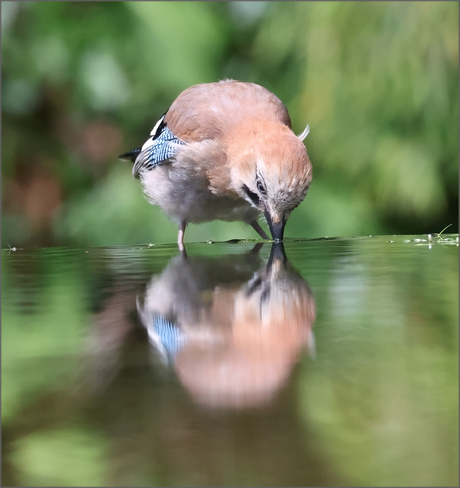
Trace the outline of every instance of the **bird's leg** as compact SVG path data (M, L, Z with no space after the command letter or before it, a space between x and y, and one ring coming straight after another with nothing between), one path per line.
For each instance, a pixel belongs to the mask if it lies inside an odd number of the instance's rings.
M177 241L179 249L182 253L185 250L183 241L185 232L186 225L186 221L184 220L182 220L179 227L178 237L178 241Z
M254 229L263 239L268 240L270 239L268 235L267 235L259 224L256 220L253 220L250 224Z

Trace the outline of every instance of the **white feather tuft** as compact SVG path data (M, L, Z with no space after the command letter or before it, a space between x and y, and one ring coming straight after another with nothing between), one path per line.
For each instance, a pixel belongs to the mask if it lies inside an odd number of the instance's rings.
M153 128L150 134L152 136L154 136L159 126L163 120L165 116L163 115L157 122Z
M308 124L307 125L303 132L299 135L297 137L302 141L306 138L310 131L310 128Z

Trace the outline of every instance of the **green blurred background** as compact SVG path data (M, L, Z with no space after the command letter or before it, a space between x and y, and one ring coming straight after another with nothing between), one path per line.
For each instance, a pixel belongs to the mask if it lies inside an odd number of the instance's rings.
M176 241L177 229L157 208L148 204L131 172L131 164L117 160L119 154L142 144L153 126L180 92L191 85L228 78L259 83L274 92L288 107L296 134L309 122L311 131L305 142L314 168L314 180L307 199L291 216L285 236L312 238L324 236L437 232L450 223L449 232L458 232L458 2L22 2L2 2L2 247L65 245L93 246ZM214 222L188 228L185 241L223 240L233 238L257 238L254 230L239 223Z

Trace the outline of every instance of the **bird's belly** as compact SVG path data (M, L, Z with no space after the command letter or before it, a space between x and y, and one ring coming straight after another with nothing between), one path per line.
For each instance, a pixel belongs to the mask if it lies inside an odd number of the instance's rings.
M163 165L141 174L141 182L145 194L150 203L160 206L169 218L177 222L184 220L190 223L197 223L217 220L250 222L258 217L259 212L243 199L223 196L217 196L209 190L209 182L205 179L190 175L179 174L172 169L170 165Z

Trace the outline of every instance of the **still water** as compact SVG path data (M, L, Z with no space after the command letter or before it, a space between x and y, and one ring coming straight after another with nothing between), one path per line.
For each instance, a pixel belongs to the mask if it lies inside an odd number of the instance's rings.
M320 486L454 486L458 485L458 236L429 237L424 235L286 241L284 248L253 242L188 244L182 256L175 245L158 245L83 249L61 248L2 250L2 486L205 486L209 485Z

